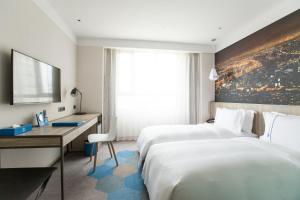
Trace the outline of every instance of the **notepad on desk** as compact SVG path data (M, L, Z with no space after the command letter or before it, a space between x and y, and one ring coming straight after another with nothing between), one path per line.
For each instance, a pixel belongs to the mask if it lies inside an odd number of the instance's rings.
M70 121L66 122L53 122L52 125L54 127L72 127L79 126L85 122L86 121Z

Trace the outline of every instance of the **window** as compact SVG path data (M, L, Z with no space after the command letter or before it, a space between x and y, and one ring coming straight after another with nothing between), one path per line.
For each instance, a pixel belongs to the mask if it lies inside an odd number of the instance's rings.
M116 112L118 119L118 139L136 139L142 128L153 125L166 124L185 124L189 122L189 81L188 54L184 53L164 51L136 50L117 50L116 55Z

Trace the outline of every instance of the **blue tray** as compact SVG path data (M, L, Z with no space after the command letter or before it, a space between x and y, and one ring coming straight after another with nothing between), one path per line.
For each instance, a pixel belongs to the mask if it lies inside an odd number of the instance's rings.
M76 121L72 122L53 122L52 125L54 127L72 127L79 126L84 122L79 121Z
M19 127L13 128L12 127L8 128L4 128L0 129L0 136L15 136L32 130L32 124L24 124Z

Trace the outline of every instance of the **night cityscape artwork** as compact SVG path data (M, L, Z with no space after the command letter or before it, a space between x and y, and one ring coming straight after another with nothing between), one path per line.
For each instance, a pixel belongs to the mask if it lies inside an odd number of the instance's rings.
M216 82L216 101L223 102L248 103L267 104L294 105L300 105L300 13L299 10L253 34L216 54L216 68L220 77Z

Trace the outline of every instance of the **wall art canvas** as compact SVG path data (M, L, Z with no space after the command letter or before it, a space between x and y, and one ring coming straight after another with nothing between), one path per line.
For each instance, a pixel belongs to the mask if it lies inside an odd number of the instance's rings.
M216 101L223 102L249 103L266 104L295 105L300 105L300 10L297 11L256 32L234 44L216 53L216 68L220 77L216 82Z

